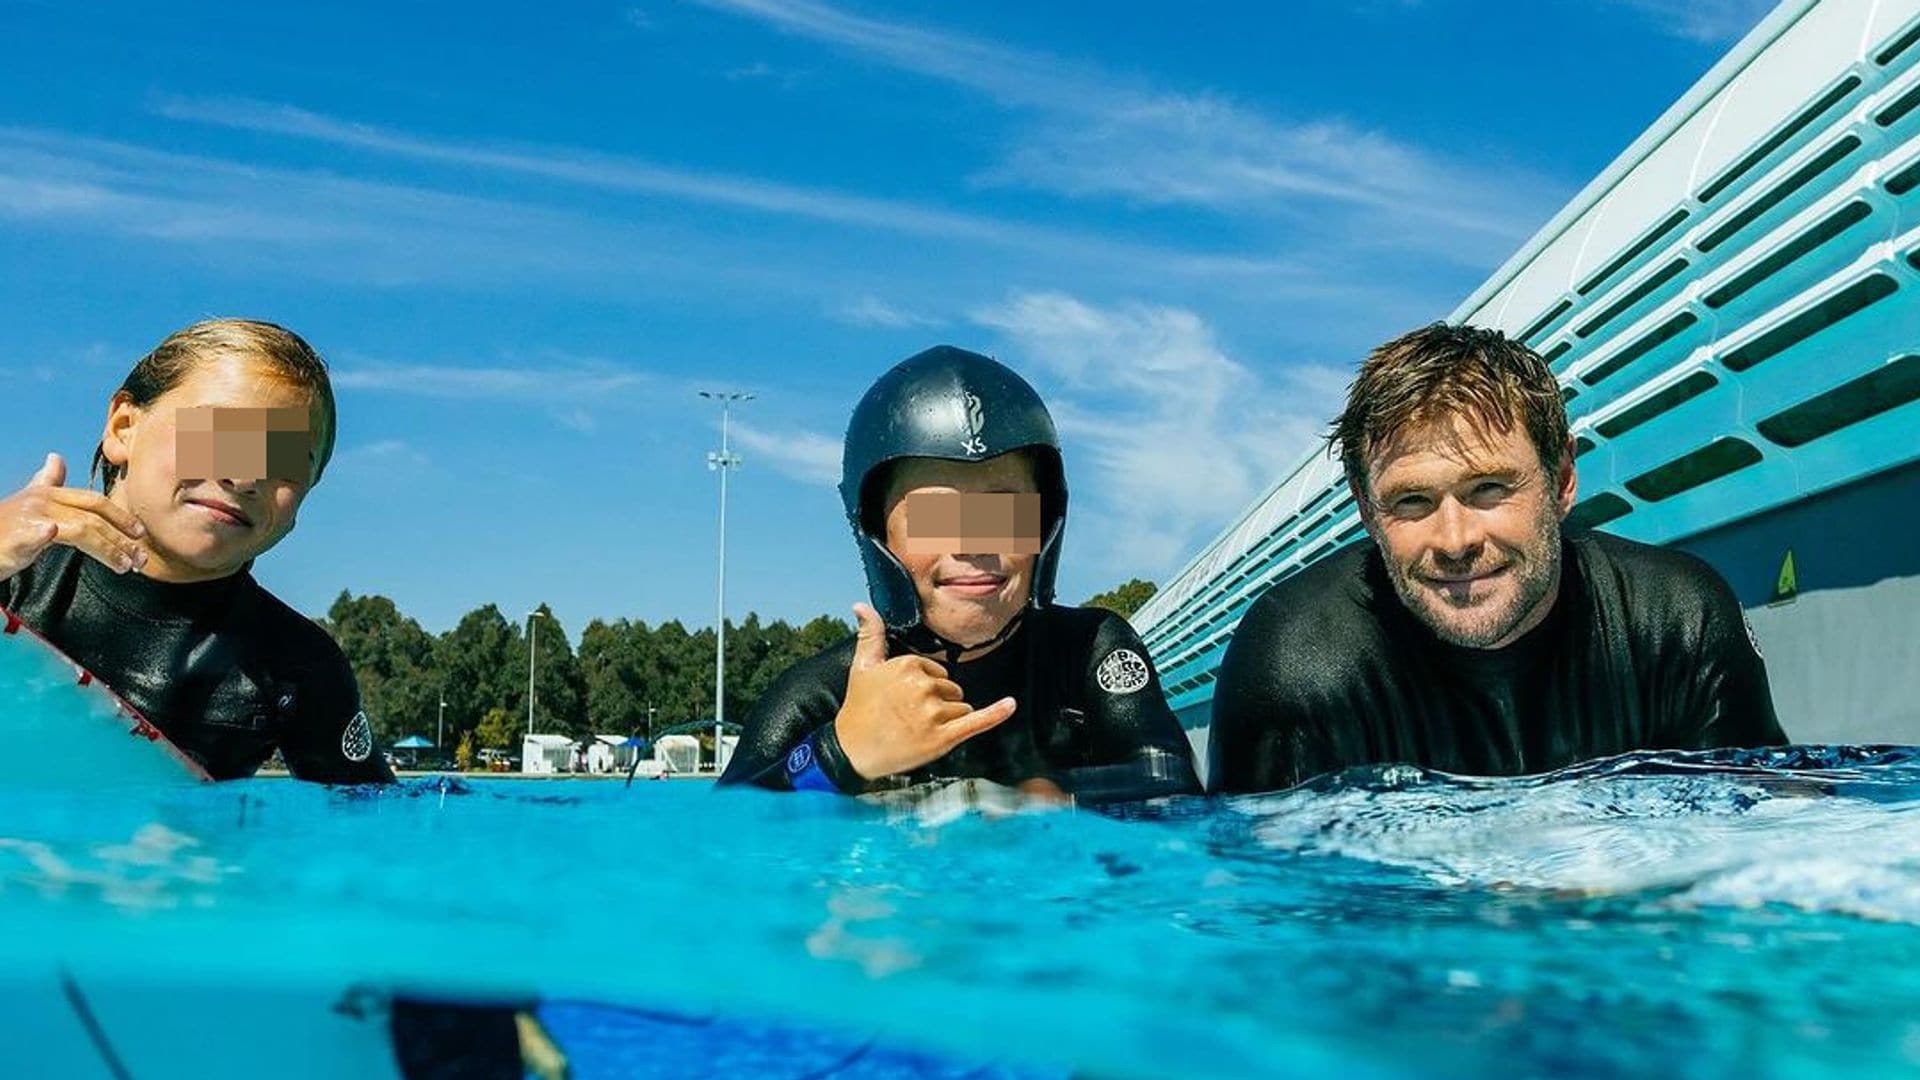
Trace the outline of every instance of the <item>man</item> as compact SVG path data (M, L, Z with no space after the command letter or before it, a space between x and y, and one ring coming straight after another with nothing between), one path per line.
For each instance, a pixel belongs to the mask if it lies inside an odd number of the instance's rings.
M1632 750L1771 745L1787 742L1771 705L1765 668L1732 591L1710 567L1690 555L1595 533L1562 536L1561 523L1577 496L1574 454L1560 390L1542 358L1496 331L1436 324L1388 342L1365 360L1332 436L1371 543L1353 545L1275 586L1249 608L1222 662L1211 730L1212 786L1223 792L1272 791L1348 765L1401 762L1470 775L1520 775Z
M1105 801L1198 791L1189 744L1166 704L1145 650L1127 621L1110 611L1059 606L1052 600L1067 508L1067 489L1053 422L1037 394L1015 372L984 356L943 345L906 359L875 382L853 412L843 459L842 500L865 566L872 605L856 605L858 636L793 666L757 702L722 782L856 794L930 780L978 777L1043 796Z

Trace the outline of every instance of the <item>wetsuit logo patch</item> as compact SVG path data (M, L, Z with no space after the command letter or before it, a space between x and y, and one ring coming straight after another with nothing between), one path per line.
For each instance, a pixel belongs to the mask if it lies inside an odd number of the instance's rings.
M792 750L786 759L786 771L791 777L806 771L813 762L813 753L810 745L804 742Z
M1097 684L1109 693L1124 694L1136 692L1146 685L1149 679L1149 668L1145 661L1137 654L1126 648L1112 650L1099 664L1096 671Z
M373 739L368 718L364 711L359 711L343 732L341 743L341 750L344 757L351 762L363 762L372 754Z

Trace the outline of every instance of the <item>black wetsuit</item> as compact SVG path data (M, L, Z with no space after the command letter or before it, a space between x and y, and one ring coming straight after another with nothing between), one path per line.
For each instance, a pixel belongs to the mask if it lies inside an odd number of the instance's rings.
M244 571L220 580L188 584L159 583L134 571L120 576L70 547L54 546L0 587L0 603L125 699L217 780L252 776L277 748L295 777L330 783L385 782L393 778L361 712L355 678L343 654L326 631L277 600Z
M753 783L781 790L810 787L858 793L880 787L951 778L976 777L1011 786L1033 778L1049 778L1087 802L1198 792L1189 742L1168 707L1145 650L1131 626L1118 615L1102 609L1053 606L1028 613L1019 628L993 652L970 662L946 665L950 678L964 690L965 701L977 708L1011 695L1019 705L1011 719L965 742L941 758L901 776L866 782L847 762L832 725L843 701L855 644L851 638L793 666L757 701L721 783ZM904 652L897 643L889 643L893 656Z
M1368 763L1408 763L1466 775L1518 775L1549 771L1578 761L1635 750L1777 745L1787 742L1773 709L1765 669L1734 594L1717 573L1693 555L1586 532L1565 539L1561 590L1546 620L1508 647L1487 651L1443 643L1397 597L1375 544L1358 544L1273 587L1249 608L1221 664L1210 736L1210 786L1217 791L1246 792L1284 788L1325 772Z

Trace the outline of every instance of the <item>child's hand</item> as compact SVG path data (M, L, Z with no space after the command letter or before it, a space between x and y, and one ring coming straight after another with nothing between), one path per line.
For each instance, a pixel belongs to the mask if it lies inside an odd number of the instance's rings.
M834 721L836 735L854 771L869 779L903 772L936 760L964 741L1005 721L1015 712L1015 700L1009 697L977 710L964 701L962 689L948 678L946 669L934 660L913 654L888 659L884 624L873 608L861 603L854 608L859 627L844 703Z
M119 574L144 565L147 556L140 542L146 530L129 512L91 490L65 487L66 466L59 454L51 454L25 487L0 502L0 580L7 580L32 563L47 546L56 542L76 548Z

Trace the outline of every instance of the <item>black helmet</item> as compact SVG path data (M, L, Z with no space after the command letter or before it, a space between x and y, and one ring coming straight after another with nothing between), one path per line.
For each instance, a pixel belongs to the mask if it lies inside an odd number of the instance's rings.
M982 461L1016 450L1030 450L1042 500L1042 546L1036 562L1028 603L1035 608L1052 603L1067 504L1067 491L1054 422L1035 390L1013 370L983 355L942 344L904 360L876 380L853 410L844 445L841 490L846 513L862 556L872 603L890 630L905 632L920 627L922 616L918 595L910 576L886 546L879 487L886 464L909 456L967 462Z

